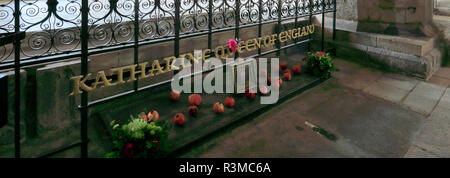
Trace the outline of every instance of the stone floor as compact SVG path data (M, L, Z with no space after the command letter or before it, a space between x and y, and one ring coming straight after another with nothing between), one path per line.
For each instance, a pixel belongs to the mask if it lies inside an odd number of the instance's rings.
M180 157L433 157L450 157L450 91L449 86L450 68L443 68L432 81L426 82L396 74L385 73L376 70L365 68L353 63L339 59L335 61L340 71L334 73L334 77L318 86L305 92L278 106L248 123L209 139L187 151ZM312 130L312 125L319 127L336 136L338 140L334 141Z
M433 84L445 87L450 87L450 67L444 67L446 68L441 68L428 82Z

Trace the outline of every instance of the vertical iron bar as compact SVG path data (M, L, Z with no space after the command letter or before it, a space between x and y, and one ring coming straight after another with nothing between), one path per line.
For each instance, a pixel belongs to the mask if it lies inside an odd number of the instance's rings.
M261 38L262 34L262 11L263 7L262 9L263 3L262 5L262 0L259 0L259 7L258 5L259 11L258 9L259 15L258 30L258 38ZM262 48L258 48L258 56L261 57L262 50L260 49Z
M298 25L298 6L299 0L295 0L295 18L294 29L297 29ZM297 43L299 39L298 38L294 40L294 43Z
M325 51L325 9L326 3L325 5L325 0L322 0L322 32L321 47L321 51Z
M298 24L297 25L298 21L298 5L299 1L298 3L299 0L295 0L295 19L294 28L297 28Z
M15 40L14 43L14 52L15 58L14 62L15 80L15 115L14 129L15 133L15 157L20 159L21 155L21 150L20 139L21 135L20 130L21 129L20 124L21 117L19 116L21 115L20 108L21 103L20 100L20 79L20 58L21 44L20 40ZM16 34L20 32L20 0L14 0L15 4L14 17L15 15L15 32Z
M240 33L239 35L240 31L240 0L236 0L235 2L236 6L235 11L235 38L239 44ZM238 58L239 58L239 54L237 51L235 54L235 59Z
M138 64L139 54L139 0L135 0L135 5L134 12L135 10L134 17L135 15L134 22L134 43L134 63L135 65ZM135 80L137 81L134 81L134 91L137 92L138 90L139 84L139 80ZM141 69L144 70L146 69ZM137 77L139 77L138 75Z
M85 76L88 72L88 42L89 38L88 19L89 8L88 7L88 2L87 0L83 0L82 3L81 11L82 15L81 30L81 37L80 35L81 41L81 74ZM81 96L81 158L87 158L88 156L88 138L87 134L88 120L88 94L87 92L83 92Z
M312 25L313 25L312 19L313 15L313 9L314 3L313 5L313 0L309 0L309 14L310 12L309 20L309 24ZM310 41L308 43L308 51L309 53L312 49L312 35L309 35L308 37Z
M8 76L6 75L0 74L0 129L8 123L8 109L9 105L8 98Z
M213 17L213 0L209 0L208 17L209 24L208 29L208 49L212 49L212 29L213 23L212 25L213 21L212 19Z
M276 29L278 36L281 32L281 28L282 16L281 9L282 11L282 0L278 0L278 20L277 31ZM277 49L276 56L279 57L281 53L281 44L279 40L275 40L277 41L276 45Z
M337 40L336 39L336 21L337 5L336 0L333 0L334 7L333 12L334 10L333 15L333 41Z
M180 10L181 2L176 0L175 3L175 23L174 21L175 29L175 33L174 50L174 56L178 58L180 53L179 51L180 43Z
M334 9L333 10L333 31L332 29L333 36L332 38L333 42L337 41L336 40L336 19L337 7L336 0L333 0ZM336 46L334 46L332 52L333 50L333 55L336 56L337 52ZM336 43L332 43L334 44Z

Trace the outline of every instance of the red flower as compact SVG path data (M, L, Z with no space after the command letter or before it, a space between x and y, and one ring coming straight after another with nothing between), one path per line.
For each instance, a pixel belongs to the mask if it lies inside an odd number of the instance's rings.
M127 143L124 149L123 153L127 159L128 158L129 158L133 157L134 153L133 146L131 143Z
M320 57L324 55L326 55L326 53L325 52L321 52L316 55L319 57Z
M238 43L233 39L230 39L227 43L229 48L235 53L237 50Z

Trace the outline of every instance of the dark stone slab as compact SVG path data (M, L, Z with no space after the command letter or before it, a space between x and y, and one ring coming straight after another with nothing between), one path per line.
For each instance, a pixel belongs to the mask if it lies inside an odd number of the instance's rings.
M425 116L380 99L368 95L359 90L351 89L341 85L340 81L333 78L312 89L270 110L265 114L238 128L226 131L216 137L212 138L185 152L181 157L231 158L239 157L247 158L336 158L344 157L348 158L373 157L402 157L413 143L415 135L420 129L422 124L426 120ZM313 131L305 122L311 123L335 135L337 140L333 141ZM299 130L298 126L305 129Z
M189 116L187 112L188 106L188 98L189 94L182 94L180 101L174 102L169 99L170 83L169 83L132 96L111 102L92 108L92 113L98 113L99 119L103 119L105 124L109 124L113 120L117 120L122 122L126 122L132 114L135 115L141 112L152 110L157 110L160 114L160 120L169 120L172 125L168 142L170 148L170 152L173 152L188 145L238 121L248 119L255 117L254 113L263 113L265 109L273 105L260 105L260 95L253 100L249 100L243 95L234 95L236 102L235 108L226 108L222 115L218 115L213 112L213 106L215 102L223 102L225 98L232 94L202 94L202 103L199 107L199 115L196 117ZM294 75L291 81L284 81L280 93L280 97L285 99L295 95L297 91L301 91L319 83L324 80L305 74ZM173 126L173 118L176 113L182 113L187 117L184 126ZM290 67L295 63L300 63L302 56L297 55L288 59ZM283 57L280 61L287 59Z

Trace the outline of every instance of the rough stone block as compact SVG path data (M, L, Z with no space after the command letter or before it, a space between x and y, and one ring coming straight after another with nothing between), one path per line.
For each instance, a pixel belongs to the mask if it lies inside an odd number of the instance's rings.
M379 35L377 38L377 45L376 47L384 49L386 49L398 52L408 54L419 56L423 56L428 51L424 51L427 49L429 50L431 48L423 48L423 46L427 44L428 41L421 41L408 38L404 38L391 36Z
M371 34L367 33L357 32L352 32L340 30L338 30L337 33L337 40L346 42L355 43L363 45L376 47L377 45L377 39L376 35Z
M358 20L357 1L358 0L346 0L344 1L336 1L337 5L337 12L336 14L337 18L342 19L356 21ZM330 15L331 17L331 14L327 14Z
M387 50L378 48L368 47L368 54L370 59L378 62L392 69L399 70L406 73L424 75L425 71L425 69L424 62L419 58L415 56L409 55L404 54Z

